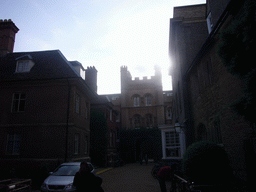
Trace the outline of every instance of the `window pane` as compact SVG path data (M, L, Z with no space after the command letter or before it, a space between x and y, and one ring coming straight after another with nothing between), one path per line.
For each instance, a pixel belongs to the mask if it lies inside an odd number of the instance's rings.
M152 101L151 96L146 96L146 105L151 105Z
M166 156L169 157L180 157L180 148L166 148Z
M135 97L134 98L134 106L139 106L139 97L137 96Z
M19 101L18 100L14 100L13 103L12 111L14 112L18 112Z
M179 133L171 132L167 132L165 133L166 139L165 138L166 142L166 147L171 147L180 146L180 144Z
M13 154L19 154L20 150L20 141L15 141L13 150Z
M25 100L21 100L20 103L18 111L25 111Z
M25 93L18 93L14 94L13 98L12 107L12 112L16 112L25 111Z

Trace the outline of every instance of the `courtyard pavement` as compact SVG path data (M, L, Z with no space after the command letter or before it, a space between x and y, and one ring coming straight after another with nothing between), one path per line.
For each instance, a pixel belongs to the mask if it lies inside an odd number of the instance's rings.
M146 166L145 164L141 165L139 163L136 163L132 164L127 164L121 167L114 168L98 174L103 180L102 187L105 192L161 192L160 187L157 179L154 179L152 175L151 176L151 171L154 165L154 163L150 163ZM169 191L171 182L167 182L167 191Z

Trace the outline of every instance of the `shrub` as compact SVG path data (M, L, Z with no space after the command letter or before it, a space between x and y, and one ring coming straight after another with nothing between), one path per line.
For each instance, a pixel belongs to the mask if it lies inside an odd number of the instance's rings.
M193 144L187 149L184 155L182 162L182 168L183 172L188 179L196 183L205 184L214 184L218 183L227 182L227 179L231 178L231 174L228 157L224 149L220 146L211 142L205 141L201 141Z

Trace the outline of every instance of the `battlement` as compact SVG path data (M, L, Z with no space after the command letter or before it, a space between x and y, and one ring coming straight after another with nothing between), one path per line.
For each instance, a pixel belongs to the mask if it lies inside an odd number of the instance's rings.
M145 76L143 78L142 76L142 80L140 77L135 77L134 80L131 81L151 81L155 79L155 76L149 76L151 77Z

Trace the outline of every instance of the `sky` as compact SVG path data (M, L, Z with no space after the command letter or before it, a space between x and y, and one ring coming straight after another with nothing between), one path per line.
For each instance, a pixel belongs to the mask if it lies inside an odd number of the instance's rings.
M127 66L133 78L147 76L154 76L154 66L157 65L161 67L162 72L163 90L171 90L171 76L167 75L171 64L168 53L169 43L169 26L170 20L173 16L173 7L180 6L206 3L206 0L82 0L7 0L0 1L0 19L11 19L16 25L20 29L16 35L14 48L14 52L38 51L59 49L69 61L79 61L86 68L89 66L95 66L98 72L97 80L98 90L98 94L109 94L120 93L121 89L120 84L120 66Z

